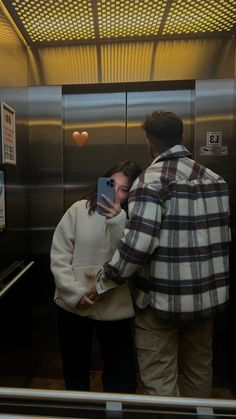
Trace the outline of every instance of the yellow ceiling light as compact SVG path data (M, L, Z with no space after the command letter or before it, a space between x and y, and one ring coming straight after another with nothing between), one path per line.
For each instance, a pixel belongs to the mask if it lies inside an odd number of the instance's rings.
M120 0L116 1L110 0L98 0L97 4L98 22L99 35L101 39L108 38L119 38L142 37L155 36L159 33L160 26L166 6L167 1L147 0L149 1L141 0Z
M218 1L214 0L204 1L194 0L188 1L178 0L174 0L170 8L162 33L164 35L190 34L191 33L195 34L200 33L229 31L233 29L236 21L236 1L220 0Z
M26 30L28 36L33 43L42 41L47 42L58 40L74 41L81 40L89 40L94 39L95 35L93 20L93 13L91 0L82 1L74 0L59 0L55 1L35 0L28 1L26 0L12 0L12 5L15 9L18 18L23 26Z
M3 2L0 0L0 7L7 18L11 25L14 29L17 35L21 40L23 43L23 44L27 46L27 42L22 34L14 20ZM9 42L10 42L15 39L14 35L13 35L11 30L5 30L7 29L7 25L4 25L4 29L1 24L0 26L1 34L1 38L0 40L1 44L3 43L4 39ZM0 11L0 16L1 14L1 9Z
M23 36L28 45L62 44L69 43L94 43L110 41L151 40L160 39L164 37L195 36L202 34L209 34L233 32L236 24L236 0L0 0L0 6L5 8L8 13L9 19Z

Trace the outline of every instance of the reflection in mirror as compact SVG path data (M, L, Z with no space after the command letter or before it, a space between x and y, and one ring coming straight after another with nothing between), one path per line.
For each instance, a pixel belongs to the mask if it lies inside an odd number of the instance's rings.
M110 164L128 155L144 167L149 163L144 138L144 132L139 128L142 118L154 105L167 107L180 112L184 119L187 130L187 147L194 151L193 132L199 130L199 139L208 127L202 127L202 119L196 122L192 113L194 93L188 85L186 89L161 91L120 93L92 94L73 94L62 96L60 86L29 88L30 119L35 122L29 125L31 167L33 171L33 186L30 200L30 246L35 264L28 274L14 285L1 300L1 335L2 339L0 351L2 365L0 371L1 386L36 388L64 389L64 382L58 330L56 305L53 301L54 291L54 282L50 269L49 253L53 232L62 215L71 204L81 198L87 190ZM213 386L212 398L233 398L235 394L235 352L231 335L234 328L235 309L234 298L235 289L231 286L232 297L229 310L216 317L214 329ZM1 255L4 251L4 259L12 257L15 248L21 256L24 240L28 238L24 228L27 223L24 208L28 208L24 185L24 171L16 173L6 167L8 182L8 206L7 211L8 231L1 236ZM92 357L91 390L102 391L101 374L103 366L98 339L95 335ZM71 135L76 126L91 127L89 131L90 145L80 149L74 145ZM234 161L229 157L228 169L223 169L222 161L209 161L214 170L219 173L225 170L231 188L234 188L235 179L233 175ZM20 141L18 151L24 156L24 135L19 135ZM217 92L227 92L227 84L220 81ZM138 393L143 394L143 388L137 367ZM15 210L21 215L19 224L15 227L16 218ZM215 101L209 98L211 116ZM65 113L65 121L61 120L63 102ZM222 126L232 119L226 116ZM22 177L17 178L16 186L14 176L20 173ZM94 165L94 156L100 156ZM20 189L21 201L17 194ZM125 381L125 369L122 373ZM211 119L206 116L203 121ZM29 245L26 240L25 248ZM203 103L202 108L206 109Z
M37 48L26 49L4 14L0 9L0 99L16 110L17 164L14 168L8 164L2 167L6 184L6 230L0 236L0 261L1 271L20 261L35 261L35 265L15 282L18 272L8 271L12 285L9 289L3 274L0 281L0 290L6 289L0 299L1 336L0 355L0 386L54 389L65 389L59 338L56 306L53 301L54 291L54 281L50 270L49 254L53 232L61 216L72 203L80 199L101 173L114 162L129 157L145 167L151 162L147 153L144 135L140 125L146 115L155 108L174 111L183 118L185 127L185 145L205 164L226 178L230 186L233 241L231 263L231 297L229 309L216 317L213 336L213 389L210 397L229 399L234 398L236 393L236 370L234 334L235 326L235 200L235 118L234 41L232 37L221 38L186 40L164 40L153 48L153 42L148 50L153 52L152 68L143 73L151 75L147 82L127 84L127 91L111 84L100 94L103 82L97 87L59 85L64 79L69 84L78 79L78 74L73 74L76 65L59 68L48 65L56 55L63 64L65 52L75 64L83 49L82 56L88 52L88 47L43 48L40 55ZM95 69L97 47L93 45L91 50L95 58L83 68L80 80L99 80L104 77L119 80L126 74L132 81L132 66L116 79L116 64L104 75L101 68ZM103 365L98 339L95 335L91 363L91 390L102 391L101 373ZM89 141L86 147L78 147L73 142L71 135L78 127L89 132ZM222 149L206 149L206 133L222 132ZM125 46L116 44L118 48L99 48L99 65L103 62L101 53L105 51L116 62ZM173 51L182 51L181 57L188 54L189 49L191 53L190 60L178 60L177 66L173 66ZM136 365L137 393L143 394L144 390ZM143 44L133 45L138 55L143 49ZM34 80L33 87L28 86L28 79ZM217 66L214 58L221 52ZM169 75L180 80L168 80ZM125 382L126 374L125 367L122 373ZM128 42L127 52L132 50ZM195 60L191 59L195 50ZM91 75L86 71L91 67Z

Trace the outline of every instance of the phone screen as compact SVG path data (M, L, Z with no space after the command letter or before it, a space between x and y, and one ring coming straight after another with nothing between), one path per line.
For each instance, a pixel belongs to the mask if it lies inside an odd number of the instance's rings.
M109 198L114 202L115 198L115 180L109 177L100 177L98 178L97 197L97 202L99 202L105 205L106 206L107 204L105 200L103 199L102 194L107 196ZM103 210L98 205L97 207L97 211L99 214L103 214Z

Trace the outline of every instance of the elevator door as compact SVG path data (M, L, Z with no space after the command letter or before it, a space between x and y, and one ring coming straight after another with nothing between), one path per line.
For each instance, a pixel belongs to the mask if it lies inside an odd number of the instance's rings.
M127 159L125 128L126 126L126 93L91 93L89 94L72 94L64 96L64 168L64 209L66 209L74 202L79 199L95 185L98 176L100 176L117 161ZM73 131L87 131L89 135L88 142L83 148L76 145L72 138Z
M151 162L146 145L145 134L141 127L146 115L156 109L175 112L184 120L185 144L193 153L193 108L192 99L193 95L191 90L167 90L159 91L105 93L73 94L66 94L63 99L64 109L64 162L63 166L64 176L64 209L68 208L72 203L79 199L95 184L97 177L101 175L112 165L116 162L128 158L140 164L144 170ZM72 138L73 131L84 131L88 131L89 137L88 143L83 147L76 145Z

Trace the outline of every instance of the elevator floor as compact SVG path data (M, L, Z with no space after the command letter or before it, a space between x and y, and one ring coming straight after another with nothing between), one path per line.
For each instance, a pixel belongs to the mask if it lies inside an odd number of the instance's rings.
M61 390L64 390L64 383L63 379L59 378L52 378L34 377L31 381L30 388L37 389ZM222 399L227 399L231 400L236 399L232 393L229 388L223 387L213 387L212 394L211 398ZM101 371L92 371L91 374L91 381L90 379L91 387L91 392L102 392ZM144 394L142 384L138 376L138 380L137 394Z

